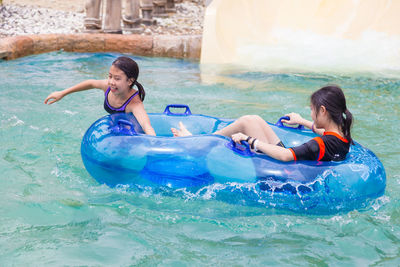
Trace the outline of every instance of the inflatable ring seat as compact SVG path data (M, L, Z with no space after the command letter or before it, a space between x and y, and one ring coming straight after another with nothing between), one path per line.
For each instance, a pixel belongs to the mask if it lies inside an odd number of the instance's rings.
M314 213L332 213L364 208L372 201L384 194L386 183L386 175L383 165L374 153L356 142L352 145L345 160L338 162L305 161L281 162L273 159L264 154L253 152L245 141L239 146L229 138L211 134L235 121L203 115L192 114L187 105L168 105L163 113L150 113L149 117L157 136L145 135L133 114L116 114L104 116L92 124L83 137L81 148L82 160L89 174L100 183L113 187L118 185L162 187L174 190L181 187L194 192L213 185L215 198L226 201L260 205ZM269 123L286 147L297 146L316 136L313 132L302 127L292 128L282 124L282 117L276 124ZM194 136L176 138L172 136L171 127L177 128L181 120Z

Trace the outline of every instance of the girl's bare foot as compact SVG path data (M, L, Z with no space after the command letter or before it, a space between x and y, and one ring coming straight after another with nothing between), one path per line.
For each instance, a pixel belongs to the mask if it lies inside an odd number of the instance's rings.
M173 134L174 137L179 137L190 136L193 134L189 132L182 122L179 122L179 128L180 128L179 130L175 128L171 128L171 130Z

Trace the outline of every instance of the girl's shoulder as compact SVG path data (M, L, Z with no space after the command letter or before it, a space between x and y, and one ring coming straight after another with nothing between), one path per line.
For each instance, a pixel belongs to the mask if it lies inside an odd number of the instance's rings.
M140 98L139 91L135 91L129 98L128 100L130 105L131 103L134 104L142 103L141 99Z
M128 100L127 99L128 103L126 107L127 109L131 110L133 109L144 108L144 106L142 100L140 98L138 91L137 90Z
M324 132L323 136L321 138L324 140L330 140L334 142L338 142L349 143L349 141L345 138L339 134L335 132Z

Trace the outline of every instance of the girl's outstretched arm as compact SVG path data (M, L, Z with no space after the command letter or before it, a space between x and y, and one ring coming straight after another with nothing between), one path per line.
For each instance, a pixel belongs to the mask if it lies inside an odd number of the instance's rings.
M69 88L65 89L61 91L57 91L53 92L47 96L47 97L44 101L45 104L52 104L60 100L65 96L72 93L85 90L96 88L102 89L103 91L107 90L108 85L108 81L106 80L98 80L90 79L92 80L87 80L80 83Z
M129 105L127 111L132 112L135 117L141 126L143 130L146 134L155 136L156 134L152 126L151 125L150 120L146 111L145 111L143 103L140 101L135 101L135 102Z
M316 133L316 134L323 135L323 134L325 131L325 129L321 128L316 128L313 122L305 119L300 115L296 113L291 113L284 115L287 116L291 119L287 120L282 119L282 122L292 125L297 124L302 125L310 129Z

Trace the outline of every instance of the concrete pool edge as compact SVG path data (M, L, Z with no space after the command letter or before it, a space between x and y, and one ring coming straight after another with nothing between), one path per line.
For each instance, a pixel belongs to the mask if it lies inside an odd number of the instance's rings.
M130 53L139 56L147 56L162 57L181 58L198 60L200 59L202 35L184 35L180 36L166 35L140 35L132 34L128 35L118 34L98 34L80 33L78 34L45 34L7 37L0 39L0 59L4 59L9 60L30 55L62 50L69 52L113 52Z

